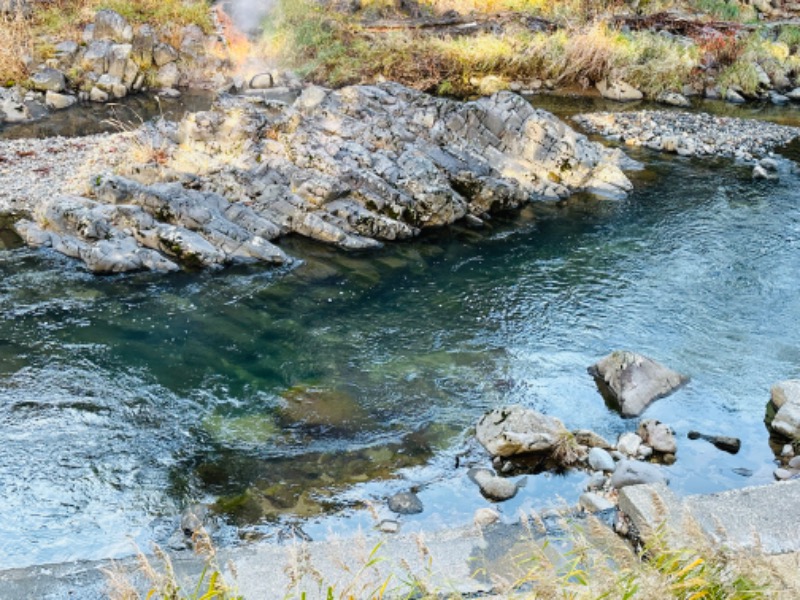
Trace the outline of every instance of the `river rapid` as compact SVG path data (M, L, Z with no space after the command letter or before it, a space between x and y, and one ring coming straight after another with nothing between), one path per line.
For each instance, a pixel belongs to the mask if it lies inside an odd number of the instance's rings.
M623 202L576 196L566 202L533 205L477 230L455 227L369 253L347 253L298 239L285 240L286 249L304 262L281 270L257 266L170 275L144 274L98 277L55 253L12 247L0 251L0 568L127 555L153 541L170 544L182 509L193 502L217 503L220 543L277 536L292 525L314 539L374 524L365 501L386 518L385 497L396 491L416 489L426 508L421 515L400 518L403 532L469 522L475 509L488 504L467 477L465 465L488 465L488 457L471 441L470 428L486 409L518 402L561 418L569 428L589 428L610 439L637 426L606 407L585 368L613 349L625 348L644 353L691 377L689 385L652 405L644 415L670 423L679 437L678 461L668 468L672 489L684 495L772 482L775 464L763 418L771 383L800 375L800 194L800 175L787 170L779 182L752 182L750 167L727 160L697 160L639 150L631 153L647 167L631 175L636 191ZM504 519L515 520L519 511L574 504L583 489L586 473L532 475L514 500L498 505ZM742 438L742 450L734 456L685 437L690 429ZM774 113L786 124L800 124L796 111ZM563 115L587 108L561 103Z

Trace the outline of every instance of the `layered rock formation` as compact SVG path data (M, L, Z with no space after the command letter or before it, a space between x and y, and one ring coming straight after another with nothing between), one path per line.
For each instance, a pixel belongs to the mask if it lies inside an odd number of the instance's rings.
M270 242L291 232L348 249L375 248L384 242L412 237L423 229L447 225L466 217L476 222L489 213L513 209L528 201L560 199L582 191L621 198L632 188L621 168L637 166L620 152L590 141L545 111L535 109L522 98L507 92L465 103L432 97L394 84L355 86L336 91L310 87L292 105L258 96L222 96L210 111L189 115L179 124L163 123L143 128L131 149L136 151L124 172L93 175L84 197L55 195L38 203L15 228L31 246L48 246L84 261L93 272L113 272L141 269L171 270L183 266L214 266L247 259L281 264L288 257Z

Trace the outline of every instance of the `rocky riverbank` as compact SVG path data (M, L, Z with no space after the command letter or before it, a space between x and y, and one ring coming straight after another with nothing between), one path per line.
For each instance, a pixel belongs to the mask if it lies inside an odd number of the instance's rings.
M94 272L115 272L147 268L165 270L254 260L280 264L289 258L271 242L291 232L348 249L364 249L417 235L422 229L446 225L462 219L477 227L494 212L513 209L531 200L563 198L580 190L620 199L633 187L621 169L638 167L621 152L590 141L550 114L533 108L521 97L507 92L467 103L436 98L392 83L331 91L311 86L291 105L262 96L223 96L210 111L188 115L180 124L161 122L132 134L101 138L106 147L95 151L74 175L86 177L83 188L72 179L65 188L57 184L41 196L24 190L6 194L2 211L17 218L15 229L29 245L47 246L84 261ZM7 177L30 166L19 162L30 154L55 153L43 140L39 152L6 145ZM7 190L25 186L9 183ZM44 191L42 181L34 189Z
M613 141L618 141L630 146L641 146L656 150L675 153L684 156L721 156L746 160L765 157L775 148L786 144L800 135L800 129L757 120L715 116L710 114L678 111L649 111L607 112L576 115L573 120L586 131L602 135Z

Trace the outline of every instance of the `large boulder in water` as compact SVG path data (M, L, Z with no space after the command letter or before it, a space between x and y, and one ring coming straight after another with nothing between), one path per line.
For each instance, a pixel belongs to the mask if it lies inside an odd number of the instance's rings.
M624 417L639 416L650 403L669 394L686 382L688 378L647 357L628 351L615 351L587 369L595 378L602 393L617 406Z
M773 431L792 440L800 440L800 379L781 381L771 387L771 402L775 410L774 417L768 424Z
M550 453L564 437L571 435L560 420L518 405L495 409L482 416L476 427L476 437L492 456L509 457L521 454Z

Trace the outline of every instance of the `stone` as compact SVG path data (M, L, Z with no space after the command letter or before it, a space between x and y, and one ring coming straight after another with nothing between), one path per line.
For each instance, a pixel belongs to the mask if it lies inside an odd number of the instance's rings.
M657 101L661 103L676 107L687 108L691 107L691 101L683 94L675 92L667 92L658 96Z
M404 515L417 514L423 512L424 508L422 502L414 492L399 492L388 498L388 508L393 512Z
M591 448L601 448L605 450L609 450L613 447L606 439L594 432L589 430L573 430L573 435L575 439L576 443Z
M775 181L779 179L779 174L775 171L771 171L760 164L756 164L752 171L752 176L753 180Z
M677 453L677 444L674 431L667 425L653 419L648 419L640 422L637 432L643 443L651 447L655 452L662 453Z
M181 33L181 37L180 52L194 59L201 57L205 54L206 44L206 37L200 26L191 24L184 27Z
M157 36L155 30L149 25L143 25L138 28L133 37L131 44L132 48L131 53L131 59L135 61L138 66L143 69L147 69L151 67L154 61L154 48L157 43Z
M735 90L729 88L724 91L724 97L725 101L735 104L742 104L746 102L745 98Z
M108 74L121 80L123 79L128 62L132 52L132 44L114 44L110 49L108 54L106 70Z
M794 101L800 101L800 87L797 87L792 90L786 93L785 96L791 100Z
M96 87L104 91L113 95L113 90L115 86L121 85L121 79L108 73L101 75L95 83Z
M57 57L62 58L70 58L74 57L77 53L79 49L77 42L71 40L67 40L59 43L55 45L54 50Z
M795 454L793 445L791 444L785 444L782 449L781 452L781 457L784 458L789 458L794 457Z
M57 69L49 68L45 68L32 75L30 79L33 89L40 91L44 91L63 92L66 86L66 79L63 73Z
M791 469L796 470L800 470L800 456L795 456L789 461L787 466Z
M716 447L731 454L737 454L741 446L741 442L738 438L727 436L720 436L708 435L695 431L689 431L687 435L688 439L703 439L711 443Z
M612 472L616 469L616 464L613 458L605 449L594 447L590 449L588 456L588 463L593 470L608 472Z
M604 78L595 85L602 96L605 98L621 102L628 102L641 100L643 96L642 92L638 90L629 84L621 80L610 81Z
M627 351L615 351L588 369L589 373L594 376L601 390L612 402L618 406L623 417L639 416L651 402L668 395L687 381L686 377L647 357Z
M638 434L631 432L627 432L620 435L617 445L617 450L626 456L631 457L636 455L642 443L642 439Z
M589 478L583 488L588 491L598 490L604 487L606 482L606 478L604 474L599 472L596 472Z
M518 405L495 409L484 415L476 426L476 438L492 456L507 457L522 454L550 452L553 448L564 436L569 434L560 420Z
M779 467L779 468L775 469L774 473L774 477L778 480L786 480L790 479L799 472L796 470Z
M272 73L267 72L257 74L250 79L249 86L252 89L266 89L274 87L274 79Z
M793 379L779 382L773 385L770 390L771 396L770 398L775 407L779 409L787 403L791 403L800 404L800 379Z
M769 91L769 97L772 104L780 106L786 105L790 102L790 98L773 90Z
M488 469L470 469L468 475L472 481L478 485L482 495L488 499L495 501L505 501L515 496L520 485L506 478L500 477ZM524 477L522 481L527 481Z
M29 109L25 104L25 103L14 98L6 98L4 99L0 99L0 122L17 123L27 121L32 117Z
M771 403L777 410L773 419L768 424L771 430L791 440L800 440L800 380L784 380L771 387Z
M645 460L652 456L654 452L653 448L645 444L641 444L637 450L636 454L636 458L640 460ZM671 456L668 453L667 456Z
M646 484L668 483L668 479L660 467L653 464L629 460L624 460L619 463L610 481L612 487L616 489L620 489L628 486Z
M94 26L93 39L98 40L108 39L115 42L128 43L132 41L133 37L133 32L132 28L125 19L118 12L108 9L97 11L94 21Z
M312 85L304 89L300 96L294 101L294 107L299 110L307 112L316 108L325 101L328 95L328 90L319 86Z
M89 99L91 102L102 103L108 102L109 98L109 94L106 92L95 86L90 90Z
M489 508L478 508L474 515L473 522L477 527L484 528L495 523L500 520L500 515L496 510Z
M108 40L99 40L90 42L83 55L82 62L85 69L92 71L98 75L106 72L110 53L113 43Z
M592 492L581 494L579 501L580 506L588 512L593 513L609 510L615 508L615 504L605 497L599 494Z
M161 67L156 74L155 82L157 87L165 89L178 87L181 77L180 71L176 63L170 62Z
M400 525L397 521L389 519L382 519L378 526L378 530L383 533L392 534L398 533L400 529Z
M159 68L176 61L179 56L178 51L170 45L165 43L158 43L153 47L152 54L154 63Z
M792 440L800 440L800 404L791 403L787 403L780 408L777 413L771 424L771 428L776 432Z
M45 103L47 107L56 110L67 108L73 105L77 102L77 98L75 96L67 94L63 94L52 91L47 91L45 95Z

